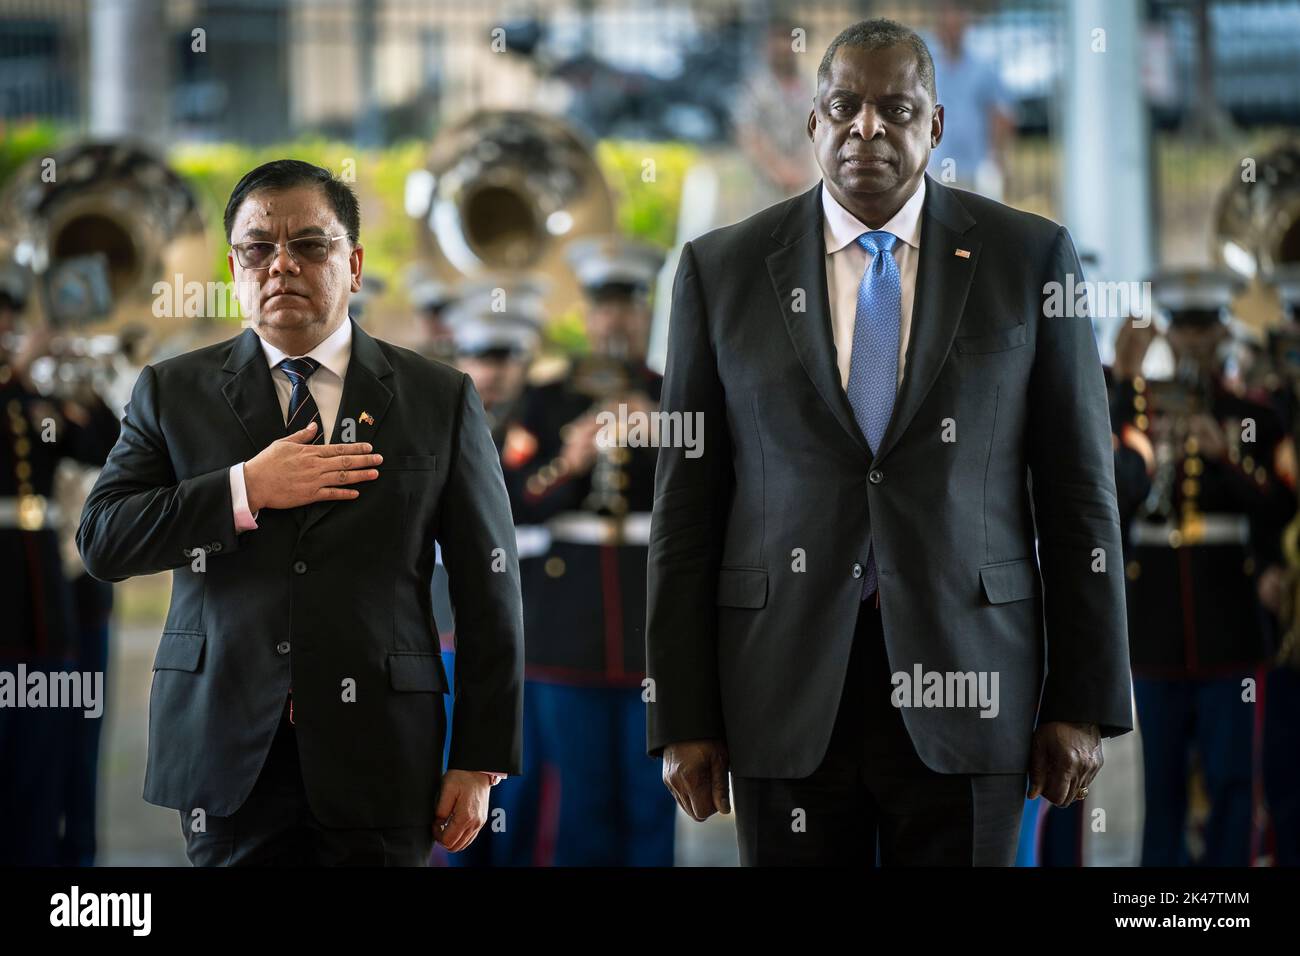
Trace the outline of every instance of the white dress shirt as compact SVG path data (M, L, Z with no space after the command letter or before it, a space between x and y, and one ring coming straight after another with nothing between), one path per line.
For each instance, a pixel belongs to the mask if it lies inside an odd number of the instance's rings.
M328 442L338 415L345 378L350 358L352 339L352 323L350 316L332 333L305 355L320 362L320 366L307 380L307 387L317 405ZM229 478L237 533L257 529L256 515L249 512L242 462L230 467ZM277 366L287 355L259 336L264 356L270 368L283 419L287 418L293 384L285 370ZM493 786L508 775L500 773L480 771L488 776Z
M858 290L869 263L867 253L855 240L866 231L885 231L897 236L892 252L899 269L901 284L901 306L898 367L898 384L902 382L910 333L920 246L922 212L926 188L923 176L917 189L889 221L879 226L867 226L834 199L823 182L822 195L827 288L831 312L832 329L842 387L847 388L850 369Z

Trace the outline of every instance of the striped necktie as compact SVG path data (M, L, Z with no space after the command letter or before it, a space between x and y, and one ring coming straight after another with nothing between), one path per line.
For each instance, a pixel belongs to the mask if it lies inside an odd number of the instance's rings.
M882 231L871 231L858 236L857 241L870 258L858 290L849 377L846 392L857 422L873 453L880 445L892 414L896 394L901 316L901 275L892 250L897 239L895 235ZM863 581L862 601L877 590L878 578L873 544L869 543L867 566Z
M292 387L286 423L286 433L291 434L305 427L313 420L317 423L317 431L312 444L325 444L324 426L316 402L308 388L307 380L320 366L319 362L309 357L302 358L285 358L279 364L290 380Z

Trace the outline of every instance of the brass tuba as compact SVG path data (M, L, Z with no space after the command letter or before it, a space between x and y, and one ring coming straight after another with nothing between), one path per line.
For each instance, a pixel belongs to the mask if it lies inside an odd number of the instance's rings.
M465 279L499 275L512 280L539 273L547 279L552 313L580 302L580 291L563 257L563 246L577 237L614 230L614 199L590 147L572 128L557 118L530 111L478 111L438 134L430 148L425 168L411 174L406 183L406 210L418 222L420 251L433 278L455 284Z
M161 294L172 296L164 305L179 301L181 292L174 284L207 277L211 265L197 197L172 168L146 147L126 140L85 141L28 162L16 172L0 197L0 261L21 269L31 277L34 321L49 324L66 344L96 335L116 333L129 324L163 335L181 329L173 309L155 307Z

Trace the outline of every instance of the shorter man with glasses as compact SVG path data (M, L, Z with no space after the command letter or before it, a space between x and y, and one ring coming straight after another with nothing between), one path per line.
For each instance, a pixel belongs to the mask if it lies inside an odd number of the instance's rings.
M499 461L477 391L467 374L368 336L347 314L349 295L360 288L363 262L357 198L325 169L290 159L258 166L237 184L225 211L229 264L249 328L233 339L144 368L125 413L122 434L85 506L77 541L88 571L103 581L172 570L172 598L154 666L145 800L179 810L189 858L195 864L426 864L435 839L452 852L468 846L485 820L491 782L521 769L522 620L515 538ZM457 612L458 670L448 770L442 770L446 682L429 601L436 541L441 547Z

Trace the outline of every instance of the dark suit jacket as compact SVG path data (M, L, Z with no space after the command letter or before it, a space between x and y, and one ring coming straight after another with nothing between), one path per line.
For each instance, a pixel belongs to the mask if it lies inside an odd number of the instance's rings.
M449 768L520 773L521 769L522 621L515 539L500 466L478 395L467 375L371 337L355 325L338 418L356 421L355 441L369 441L384 458L377 480L359 484L358 499L259 513L257 530L235 534L227 470L286 433L260 338L250 328L234 339L144 368L127 409L122 434L86 503L77 538L89 573L108 581L171 569L172 598L154 665L145 799L153 804L226 816L239 808L251 791L274 737L291 682L299 759L310 805L321 822L334 827L397 827L432 823L441 773L447 685L429 598L436 539L442 547L457 613L457 680ZM205 569L193 570L193 549L202 547Z
M821 186L685 245L674 286L662 410L704 413L704 455L691 460L680 448L661 448L649 556L647 650L655 700L648 705L648 748L655 755L670 741L725 738L735 774L801 778L819 766L832 730L858 615L869 539L874 539L890 671L998 673L998 716L981 718L979 707L904 707L902 716L919 756L936 772L1022 772L1027 766L1034 720L1096 722L1108 736L1132 729L1121 548L1106 393L1089 318L1044 318L1044 284L1083 274L1067 230L1045 219L927 180L914 310L904 376L882 446L872 454L854 418L837 371L825 276Z

